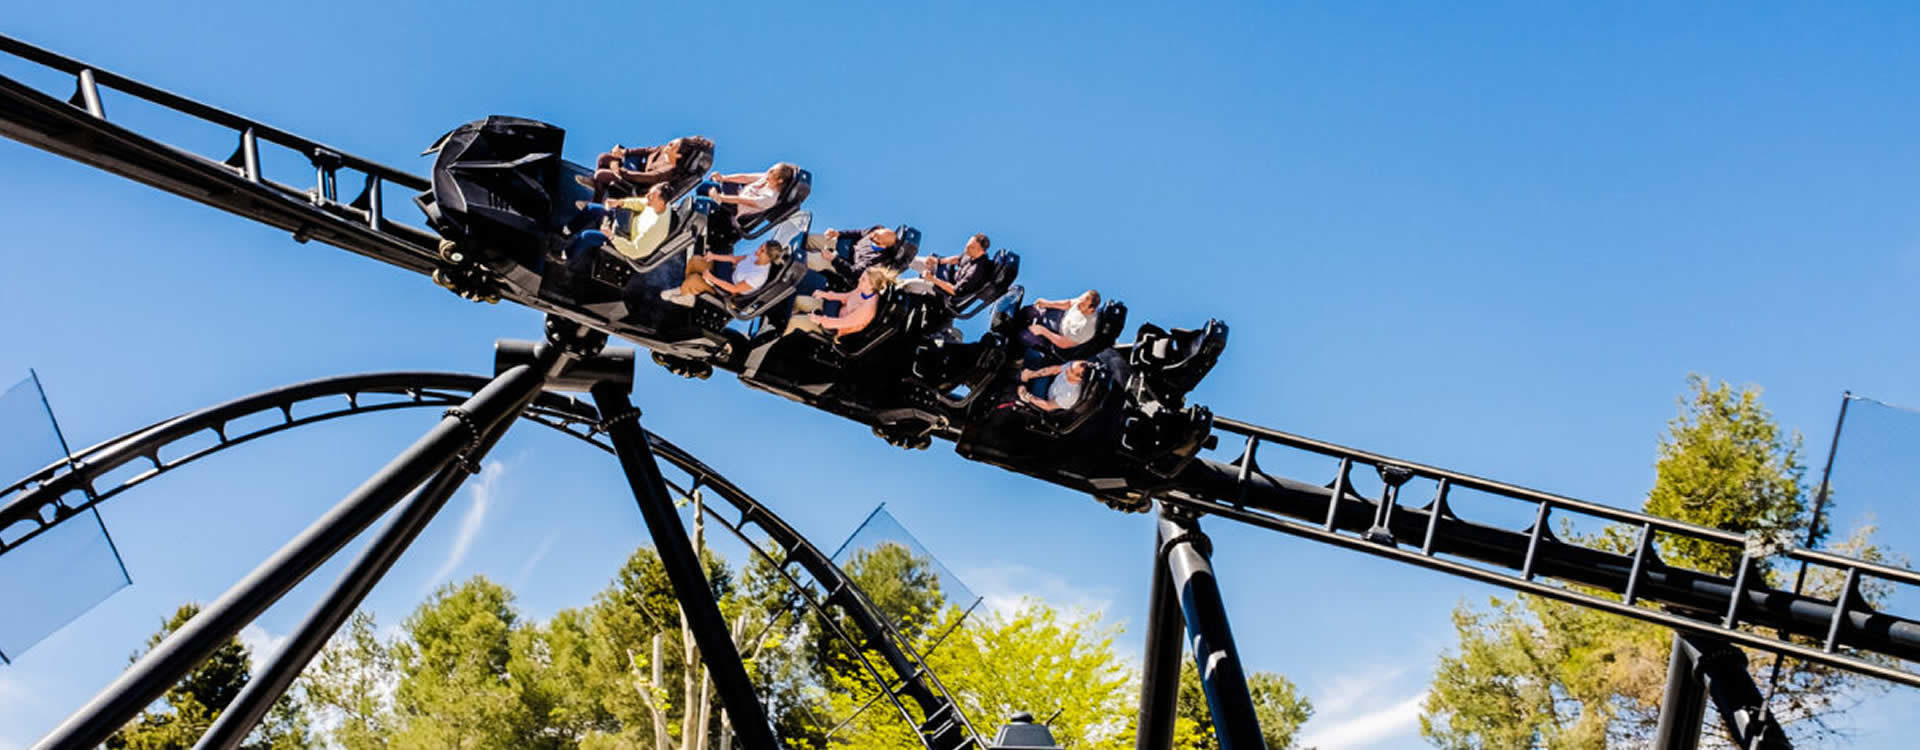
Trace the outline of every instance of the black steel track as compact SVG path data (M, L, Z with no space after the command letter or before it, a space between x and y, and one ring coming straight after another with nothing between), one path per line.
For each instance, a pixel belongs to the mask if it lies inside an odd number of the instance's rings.
M1156 489L1163 502L1281 532L1691 632L1716 635L1746 646L1920 687L1920 676L1895 660L1920 661L1920 621L1874 610L1860 594L1863 580L1894 586L1920 586L1920 573L1785 544L1770 546L1724 532L1408 462L1228 419L1215 420L1216 432L1244 438L1237 454L1193 462L1185 472ZM76 77L75 96L64 102L0 76L0 134L294 233L423 274L434 269L436 238L425 230L393 222L380 215L379 188L386 183L421 190L427 180L0 35L0 50ZM235 154L223 161L192 154L138 135L112 122L99 99L101 86L231 129L237 140ZM0 553L40 530L19 501L34 492L34 508L67 515L125 487L94 488L48 475L47 488L7 490L24 495L0 511ZM1794 560L1826 568L1849 581L1839 596L1824 598L1776 589L1751 572L1761 562ZM1460 518L1449 507L1448 494L1462 489L1523 504L1535 521L1524 529L1501 528ZM1688 570L1659 560L1659 539L1679 536L1738 551L1743 561L1736 573ZM1262 445L1324 456L1340 463L1333 480L1325 486L1269 475L1254 460ZM315 187L303 190L260 177L256 143L262 140L299 152L315 164ZM1550 524L1566 517L1618 524L1638 540L1627 553L1588 541L1556 538ZM1358 495L1351 476L1354 466L1405 474L1404 484L1376 499ZM606 320L541 299L513 297L513 301L620 335ZM366 182L360 198L341 203L333 186L341 169L356 171ZM1425 507L1402 506L1400 491L1431 492ZM1069 475L1039 471L1037 478L1067 487L1084 486ZM146 455L158 472L168 468L158 455Z
M403 409L453 406L490 381L483 376L432 372L392 372L324 378L263 392L166 420L76 452L71 463L62 459L0 490L0 556L63 521L165 473L227 449L290 429L345 417ZM824 616L837 609L858 632L849 633L831 617L823 617L835 635L850 645L877 686L898 685L888 696L905 721L923 730L923 742L943 734L931 730L943 728L952 743L927 747L957 748L979 737L933 672L829 557L757 499L672 442L648 432L649 444L656 455L689 477L668 485L681 495L718 495L735 514L731 517L703 501L703 508L792 584L809 607ZM578 398L544 391L521 417L569 435L612 456L613 450L597 427L598 410ZM150 468L102 487L103 477L144 460ZM893 676L881 670L866 658L868 649L882 656ZM199 446L170 459L161 454L175 444ZM260 425L259 415L277 415L280 420ZM911 698L917 713L899 700L902 695ZM239 432L231 427L243 421L252 425ZM795 566L804 571L806 582L792 573ZM765 541L754 539L756 528Z

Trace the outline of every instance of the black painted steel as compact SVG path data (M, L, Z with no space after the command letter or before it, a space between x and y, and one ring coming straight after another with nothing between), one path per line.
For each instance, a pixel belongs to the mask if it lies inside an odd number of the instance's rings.
M730 626L719 610L701 562L675 510L673 501L623 386L596 386L591 392L605 420L604 425L669 578L723 706L728 710L738 739L749 750L772 750L777 747L770 721L755 692L731 634Z
M195 750L233 750L238 747L305 668L457 490L509 428L513 420L540 391L536 383L510 412L476 439L468 452L444 466L397 511L393 517L288 638L287 643L262 666L195 745ZM533 361L503 372L498 377L519 380L541 377L553 356L544 352Z
M1419 549L1365 541L1379 513L1376 502L1347 490L1336 501L1330 488L1202 458L1193 462L1160 496L1165 503L1608 612L1918 687L1920 675L1881 662L1793 642L1778 632L1824 639L1832 633L1836 645L1908 660L1920 660L1920 622L1876 611L1856 599L1826 599L1768 588L1760 583L1674 566L1642 555L1636 572L1635 555L1587 546L1524 529L1499 528L1462 519L1445 507L1402 507L1389 516L1393 538L1425 540ZM1217 430L1354 464L1403 467L1417 479L1526 504L1538 520L1542 510L1695 539L1736 551L1746 550L1748 540L1737 534L1615 508L1383 456L1223 418L1214 420ZM1809 562L1855 576L1920 587L1920 572L1797 547L1776 552L1776 558ZM1629 606L1613 598L1593 595L1595 589L1623 595L1630 587L1642 606Z
M526 368L495 379L458 407L463 417L452 413L301 533L135 663L114 682L36 745L40 750L62 750L94 747L99 744L324 562L431 475L469 449L482 432L512 417L530 395L539 391L540 375Z
M1734 747L1750 750L1791 750L1792 745L1765 705L1765 699L1747 669L1747 656L1724 640L1713 637L1675 633L1673 640L1666 691L1655 733L1655 746L1661 750L1693 750L1697 746L1707 703L1709 699L1719 715L1724 732Z
M1678 632L1673 637L1666 685L1654 739L1654 747L1658 750L1693 750L1697 748L1705 710L1706 692L1704 684L1694 670L1691 657Z
M489 381L484 377L453 373L395 372L325 378L282 387L175 417L97 444L76 453L73 465L60 460L0 490L0 528L23 525L32 529L0 549L0 554L105 500L173 470L228 448L293 428L355 415L416 408L442 408L458 404ZM912 699L919 714L892 700L908 723L921 726L923 742L933 750L951 749L977 742L978 734L923 658L886 626L854 583L820 550L760 501L670 441L648 433L655 454L693 478L691 486L704 487L735 510L737 518L714 517L799 586L786 569L797 565L832 597L810 602L817 610L836 609L846 615L861 640L836 628L835 635L852 645L882 653L889 669L904 668L902 685L895 691ZM595 427L601 422L597 409L570 396L543 391L520 416L614 455ZM134 462L147 462L152 468L108 485L102 480ZM257 425L268 414L278 417L276 422L238 431L235 424ZM756 528L765 540L754 540L746 532ZM211 445L196 445L208 435L215 438ZM875 670L876 683L888 682Z
M1154 537L1153 561L1149 585L1149 607L1142 668L1142 686L1137 724L1135 750L1168 750L1172 744L1175 726L1180 664L1183 646L1181 603L1175 594L1161 537L1157 525Z
M1163 513L1159 519L1160 553L1167 561L1167 571L1186 623L1187 636L1213 720L1216 740L1222 750L1261 750L1266 747L1210 559L1210 543L1193 518ZM1162 682L1169 681L1177 692L1178 673L1162 674ZM1164 683L1155 689L1168 690Z

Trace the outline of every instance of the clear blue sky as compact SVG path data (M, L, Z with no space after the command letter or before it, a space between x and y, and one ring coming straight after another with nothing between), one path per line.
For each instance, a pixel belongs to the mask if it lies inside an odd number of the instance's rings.
M1651 479L1654 444L1690 371L1761 386L1779 419L1804 433L1817 464L1842 390L1920 405L1913 291L1920 282L1919 12L1905 3L1574 8L1543 3L1146 6L1111 2L1090 13L1053 4L776 7L632 3L549 11L524 3L409 4L349 2L270 8L256 3L24 5L9 13L6 33L396 165L427 170L417 152L454 124L498 112L564 124L576 161L611 142L657 142L690 131L714 137L726 170L794 160L817 175L811 209L827 225L912 222L945 254L977 230L1022 253L1029 292L1056 297L1092 285L1128 303L1136 320L1188 326L1216 316L1234 326L1228 354L1195 398L1236 418L1621 506L1637 506ZM38 368L72 441L83 445L172 414L299 379L369 370L485 370L494 338L537 336L540 318L524 308L473 306L413 277L7 141L0 154L0 382ZM1073 494L935 451L901 453L842 421L725 381L687 382L645 367L635 396L650 424L763 496L822 545L835 543L880 501L979 592L1099 608L1129 627L1142 623L1151 525ZM162 614L184 599L208 600L425 428L420 414L342 423L260 443L158 481L105 507L136 584L0 671L0 748L27 744L108 681ZM1494 591L1300 541L1216 526L1218 558L1248 665L1294 677L1322 708L1307 730L1326 747L1419 747L1408 712L1450 636L1450 608ZM396 622L436 578L482 572L513 585L534 617L585 601L644 533L611 465L525 429L501 444L487 492L460 495L369 602L386 623ZM1860 748L1905 746L1893 733L1920 701L1901 689L1853 713ZM291 594L259 623L268 637L288 631L338 567ZM178 142L224 157L225 137L166 124ZM1889 500L1880 522L1910 531L1920 513Z

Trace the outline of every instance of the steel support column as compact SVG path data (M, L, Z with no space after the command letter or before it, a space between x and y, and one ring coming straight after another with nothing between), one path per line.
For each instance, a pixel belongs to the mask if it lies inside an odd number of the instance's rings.
M195 750L233 750L241 744L303 670L455 492L486 453L501 438L527 404L542 391L545 369L520 365L497 376L495 382L507 381L507 390L519 400L493 424L482 427L484 433L459 460L447 462L434 477L407 501L297 628L283 648L258 671L196 744Z
M1176 721L1176 705L1180 680L1180 671L1182 615L1180 601L1175 595L1167 558L1162 545L1164 537L1156 528L1152 570L1150 581L1150 599L1143 662L1141 695L1137 725L1136 750L1167 750L1171 747Z
M719 610L702 565L680 519L624 386L602 384L591 391L628 481L706 666L713 678L716 691L731 719L739 742L749 750L775 750L777 746L769 720L757 696L732 637L729 625Z
M1659 750L1695 750L1704 716L1705 687L1693 669L1692 661L1679 633L1673 634L1666 688L1655 733L1655 747Z
M1161 549L1186 622L1188 642L1193 651L1221 750L1264 750L1264 740L1210 561L1210 541L1199 529L1197 520L1163 513L1159 522Z
M77 750L98 746L197 665L429 477L460 456L491 427L517 412L542 381L537 374L497 378L443 418L441 422L199 613L146 654L103 691L34 746L38 750Z
M1692 750L1697 746L1707 702L1710 698L1728 737L1735 746L1748 750L1791 750L1791 743L1765 707L1765 700L1748 670L1745 654L1725 640L1706 636L1675 634L1669 668L1669 682L1656 733L1656 746L1664 750Z

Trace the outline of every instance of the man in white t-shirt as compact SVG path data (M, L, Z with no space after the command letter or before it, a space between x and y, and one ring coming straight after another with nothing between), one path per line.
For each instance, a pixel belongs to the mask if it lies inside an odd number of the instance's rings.
M1023 319L1028 323L1020 336L1029 349L1043 349L1050 347L1057 352L1069 350L1084 344L1092 339L1097 329L1098 311L1101 301L1099 291L1090 289L1071 300L1038 300L1023 311ZM1064 310L1058 321L1048 321L1046 313L1051 310Z
M1054 411L1071 408L1078 403L1092 369L1091 361L1077 360L1066 364L1037 369L1022 369L1020 377L1023 384L1015 393L1020 401L1043 411ZM1035 379L1051 377L1044 397L1036 394L1031 384Z
M772 264L784 249L784 244L774 240L767 240L751 256L704 254L690 258L687 264L685 281L679 288L666 290L661 293L662 299L684 306L692 306L698 294L715 291L727 296L732 296L750 293L762 287L769 277ZM714 263L730 262L735 265L730 279L723 279L712 270Z

